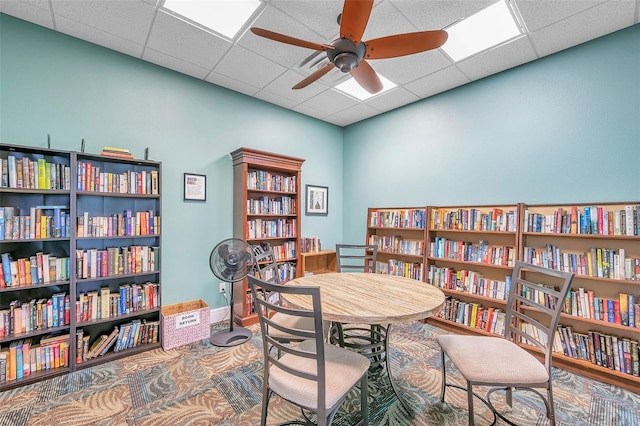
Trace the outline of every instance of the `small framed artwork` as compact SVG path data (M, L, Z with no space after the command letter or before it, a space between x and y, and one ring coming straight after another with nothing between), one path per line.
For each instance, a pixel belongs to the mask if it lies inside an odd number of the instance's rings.
M184 200L206 201L206 176L198 174L184 173Z
M305 215L328 215L328 187L324 186L310 185L306 185L306 192Z

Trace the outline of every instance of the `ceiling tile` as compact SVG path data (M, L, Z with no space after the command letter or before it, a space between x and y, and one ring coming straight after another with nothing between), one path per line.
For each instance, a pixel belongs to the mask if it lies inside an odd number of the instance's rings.
M141 45L146 42L156 9L152 6L141 1L119 0L95 0L89 1L67 0L52 0L52 7L56 17L63 16L72 20L82 23L86 26Z
M0 12L13 16L20 19L25 20L50 29L54 29L52 14L49 7L49 2L46 0L38 0L34 1L0 1Z
M634 21L635 7L635 2L629 1L620 1L616 0L605 3L546 27L532 34L531 39L536 50L540 56L545 56L632 25Z
M463 74L463 73L454 66L449 67L405 85L404 87L421 98L425 98L451 89L465 84L471 81Z
M160 52L147 48L144 52L142 59L175 71L192 76L199 79L203 79L208 74L209 70Z
M397 84L404 84L452 65L451 62L439 49L401 57L370 61L371 64L376 71L378 73Z
M366 104L375 108L380 111L388 111L413 102L420 100L419 97L407 90L401 87L396 87L396 88L370 99L365 102Z
M238 45L268 58L282 65L289 67L296 65L302 61L302 59L309 55L313 50L275 41L258 36L247 30L238 41ZM268 5L252 26L258 27L308 41L322 43L326 42L323 37L312 31L300 23L273 6Z
M293 107L298 104L298 103L291 100L283 97L276 94L264 91L260 91L254 95L254 97L271 103L285 108L289 109Z
M325 90L327 90L328 86L319 81L313 83L302 89L293 90L292 87L305 78L305 76L297 72L289 70L278 77L266 86L264 87L263 91L269 92L280 96L294 102L295 105L305 101L310 98Z
M140 58L143 50L143 46L133 42L85 25L83 23L61 16L56 16L56 26L59 31L66 34L128 55Z
M536 53L528 38L524 36L518 39L481 53L458 63L457 67L472 80L476 80L517 66L537 59Z
M381 37L398 34L419 31L404 15L389 2L383 2L381 3L376 3L371 13L365 32L363 36L363 40L368 40Z
M315 0L311 1L289 0L271 0L270 4L276 7L285 13L298 21L303 25L317 33L325 37L325 42L331 41L333 37L339 33L339 26L337 22L337 16L342 13L344 0Z
M313 117L320 119L324 119L323 118L328 116L329 114L325 112L319 111L303 104L293 107L292 109L297 112Z
M346 126L355 122L355 121L351 120L339 115L331 115L323 118L323 121L325 121L336 125L342 127Z
M534 32L540 29L605 2L606 0L515 0L516 5L522 17L529 32Z
M260 90L260 89L244 82L239 81L221 74L212 72L204 79L209 82L232 90L252 96Z
M212 69L231 46L231 43L213 34L192 25L159 9L146 47L186 61L203 68Z
M329 114L334 114L359 103L358 101L335 90L331 89L323 92L308 100L302 104L315 110Z
M268 84L284 72L286 68L264 57L238 46L234 46L215 67L214 71L232 78L241 80L261 88Z
M364 104L358 104L353 106L339 112L333 114L328 117L339 117L345 120L349 123L360 121L380 114L380 111L368 105Z
M496 2L496 0L445 0L390 0L397 9L401 11L406 18L417 28L422 31L427 30L436 30L441 29L475 13L480 10Z

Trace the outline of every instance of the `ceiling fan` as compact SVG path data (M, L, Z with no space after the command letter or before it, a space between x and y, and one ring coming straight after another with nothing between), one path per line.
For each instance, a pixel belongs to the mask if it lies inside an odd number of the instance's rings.
M329 62L295 85L292 89L301 89L320 78L336 67L345 73L350 72L353 78L369 93L374 94L382 90L383 85L380 79L366 59L382 59L398 57L422 52L438 48L446 42L448 36L446 31L442 30L413 32L382 37L365 41L361 40L367 25L373 5L374 0L345 0L342 13L339 17L340 29L340 37L329 44L312 42L303 40L257 27L252 27L251 31L256 35L287 44L326 52Z

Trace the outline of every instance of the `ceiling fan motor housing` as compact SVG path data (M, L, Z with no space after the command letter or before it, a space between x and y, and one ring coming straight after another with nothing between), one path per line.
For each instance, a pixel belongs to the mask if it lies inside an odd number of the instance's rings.
M334 49L327 50L327 56L334 65L343 72L347 73L357 66L363 58L366 51L366 46L362 41L357 46L350 40L346 38L340 38L333 42Z

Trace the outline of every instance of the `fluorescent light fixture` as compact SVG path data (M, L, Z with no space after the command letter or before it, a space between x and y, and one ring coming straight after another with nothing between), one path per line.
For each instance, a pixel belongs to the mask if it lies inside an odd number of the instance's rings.
M165 0L163 6L167 9L189 20L232 39L245 24L262 3L258 0Z
M372 94L367 91L355 81L355 79L351 78L340 84L334 87L337 89L362 101L372 97L383 93L397 86L396 84L390 81L384 77L378 74L383 86L382 90L374 94Z
M458 22L447 28L448 38L442 49L456 62L475 54L512 39L522 34L521 29L509 7L506 0L501 0L496 3L463 20Z

